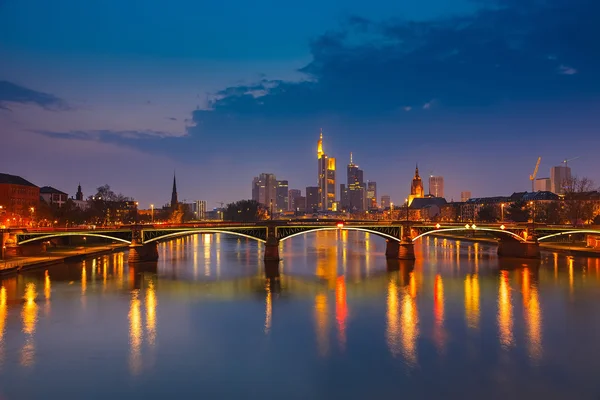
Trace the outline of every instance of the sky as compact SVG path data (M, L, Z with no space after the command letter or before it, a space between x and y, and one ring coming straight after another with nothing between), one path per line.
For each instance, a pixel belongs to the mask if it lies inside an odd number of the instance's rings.
M283 2L271 0L214 2L190 0L157 1L153 0L0 0L0 172L19 175L40 186L49 185L74 195L80 182L85 195L92 195L97 187L108 183L113 190L135 198L143 209L170 202L173 175L176 171L180 201L207 200L209 207L251 197L251 179L264 171L288 180L291 189L315 185L317 180L316 144L322 128L325 153L337 159L338 183L345 183L350 151L368 179L377 182L379 196L386 194L398 203L408 196L416 162L424 178L431 174L444 176L446 200L460 199L460 191L471 191L474 197L505 195L532 188L529 179L538 157L543 157L538 177L548 177L550 168L568 159L575 175L589 177L600 185L600 74L600 3L596 0L369 0Z

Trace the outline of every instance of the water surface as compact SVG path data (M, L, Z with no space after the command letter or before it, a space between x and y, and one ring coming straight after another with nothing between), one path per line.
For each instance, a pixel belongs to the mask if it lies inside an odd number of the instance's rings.
M160 244L158 263L128 267L126 253L117 253L6 278L0 284L0 399L208 398L373 399L386 397L433 398L598 399L600 392L597 376L600 366L600 259L568 257L544 252L542 261L499 261L492 246L430 238L416 244L417 262L390 262L385 259L385 241L373 235L347 231L313 233L283 242L279 276L270 268L266 277L261 246L251 240L232 238L225 235L199 235Z

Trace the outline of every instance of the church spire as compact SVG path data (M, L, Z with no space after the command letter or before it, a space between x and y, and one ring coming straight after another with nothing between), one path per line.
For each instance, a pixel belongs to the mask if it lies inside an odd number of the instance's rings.
M417 164L416 162L415 177L416 178L420 177L419 176L418 162Z
M76 195L76 200L81 201L83 201L83 195L81 187L81 186L80 182L78 185L78 189Z
M176 181L176 176L174 171L173 184L171 202L171 206L172 210L175 210L177 208L178 204L178 199Z

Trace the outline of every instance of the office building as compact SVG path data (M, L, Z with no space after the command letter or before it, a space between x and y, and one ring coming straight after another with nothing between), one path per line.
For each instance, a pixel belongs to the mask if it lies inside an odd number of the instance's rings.
M336 211L335 203L336 199L336 160L332 157L328 157L323 150L323 135L321 131L317 146L318 166L318 176L319 198L319 209L322 211ZM307 195L307 202L308 200L308 193Z
M551 168L550 181L551 179L551 192L556 194L560 194L564 193L563 185L565 184L565 181L570 180L572 176L571 173L571 168L565 165L566 166L556 166Z
M347 167L347 185L340 185L340 201L341 209L350 212L361 212L365 210L365 196L366 190L363 178L363 171L353 161L353 156L350 152L350 162Z
M382 195L380 205L383 210L387 209L391 207L391 199L389 195Z
M301 190L297 189L289 189L288 192L288 210L291 211L296 211L297 208L295 199L301 196ZM305 208L305 203L304 206Z
M207 207L207 202L203 200L196 200L192 205L192 210L194 214L194 219L202 220L206 219Z
M471 197L471 191L462 191L461 194L461 202L465 202L469 200Z
M306 187L306 203L305 208L306 212L315 212L319 211L320 207L320 197L319 193L320 189L319 187Z
M282 212L288 211L289 207L289 203L288 182L287 180L278 180L277 183L276 196L277 200L276 201L277 211L281 213Z
M370 181L368 181L367 184L366 199L367 205L367 209L373 209L377 208L377 187L376 182Z
M429 178L429 194L433 196L434 197L438 197L443 198L444 196L444 178L441 176L435 176L431 175Z
M545 191L552 191L551 188L551 179L549 178L536 178L534 182L534 192Z
M253 177L252 188L252 199L267 207L271 206L275 209L277 205L277 180L274 174L270 173L262 173L257 177Z
M306 210L306 197L302 196L295 196L294 199L295 210L293 210L300 213L304 213Z

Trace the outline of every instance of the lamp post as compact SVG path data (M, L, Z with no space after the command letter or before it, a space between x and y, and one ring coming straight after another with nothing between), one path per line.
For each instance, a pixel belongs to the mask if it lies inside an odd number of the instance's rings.
M154 204L149 205L151 206L151 220L153 224L154 222Z
M501 206L501 221L503 224L504 220L504 211L505 203L502 203Z
M34 215L35 209L34 207L30 207L31 215L31 226L35 225L34 224Z
M532 207L532 212L533 210L532 217L532 236L536 241L535 230L535 224L536 214L535 201L530 201L530 203L529 203Z
M409 220L409 206L408 199L405 199L406 207L406 221L408 224Z

